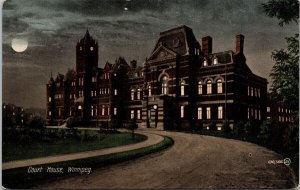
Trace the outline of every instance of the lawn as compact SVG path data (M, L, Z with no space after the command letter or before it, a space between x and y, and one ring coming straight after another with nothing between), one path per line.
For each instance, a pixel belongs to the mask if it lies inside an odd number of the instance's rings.
M88 135L95 137L89 140L62 139L58 139L51 142L33 142L27 145L23 145L19 143L7 142L3 142L2 146L3 152L2 158L4 162L16 160L20 160L34 158L72 153L78 152L95 150L112 147L131 144L140 142L147 139L147 137L136 133L133 139L131 133L102 134L100 134L96 131L87 131Z

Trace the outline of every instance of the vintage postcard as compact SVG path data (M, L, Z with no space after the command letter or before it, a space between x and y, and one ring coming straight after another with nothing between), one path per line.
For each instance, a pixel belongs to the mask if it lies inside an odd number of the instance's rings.
M299 0L89 0L4 0L2 10L2 187L11 189L56 188L71 189L191 189L231 189L296 188L299 183L299 44L298 36Z

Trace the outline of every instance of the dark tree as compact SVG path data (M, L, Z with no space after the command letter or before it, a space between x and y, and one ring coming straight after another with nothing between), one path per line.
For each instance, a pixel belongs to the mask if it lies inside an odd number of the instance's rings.
M276 17L279 21L279 25L282 26L285 24L289 24L292 22L298 23L299 15L299 1L297 0L270 0L268 3L264 4L263 5L264 10L269 17Z

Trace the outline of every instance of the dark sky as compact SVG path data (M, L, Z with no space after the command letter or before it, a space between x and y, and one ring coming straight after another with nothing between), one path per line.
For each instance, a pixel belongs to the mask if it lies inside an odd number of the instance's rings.
M298 32L298 25L291 25L280 27L277 20L267 17L263 11L261 4L268 1L254 0L6 0L3 7L3 102L15 103L20 106L46 108L46 84L49 79L51 70L55 76L58 72L64 74L70 68L75 68L75 44L82 37L88 27L91 35L99 42L99 66L102 67L106 61L113 62L119 56L123 56L128 61L136 59L141 66L143 60L149 56L159 36L159 32L181 25L186 25L192 28L196 37L200 43L202 37L209 35L213 37L213 52L235 50L235 35L242 33L245 37L245 52L247 63L254 73L269 79L269 74L274 62L270 59L271 52L275 49L284 48L286 44L284 38ZM11 42L15 37L28 39L29 46L25 52L16 54L11 47Z

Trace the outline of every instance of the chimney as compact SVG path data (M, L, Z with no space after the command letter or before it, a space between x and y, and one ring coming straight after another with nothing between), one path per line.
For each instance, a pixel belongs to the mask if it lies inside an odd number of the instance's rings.
M212 38L209 36L205 36L207 37L203 37L202 40L202 51L204 54L205 55L211 54L212 52Z
M137 61L136 60L132 60L130 63L132 68L135 69L137 66Z
M244 45L244 36L241 34L240 34L236 36L236 53L243 53Z

